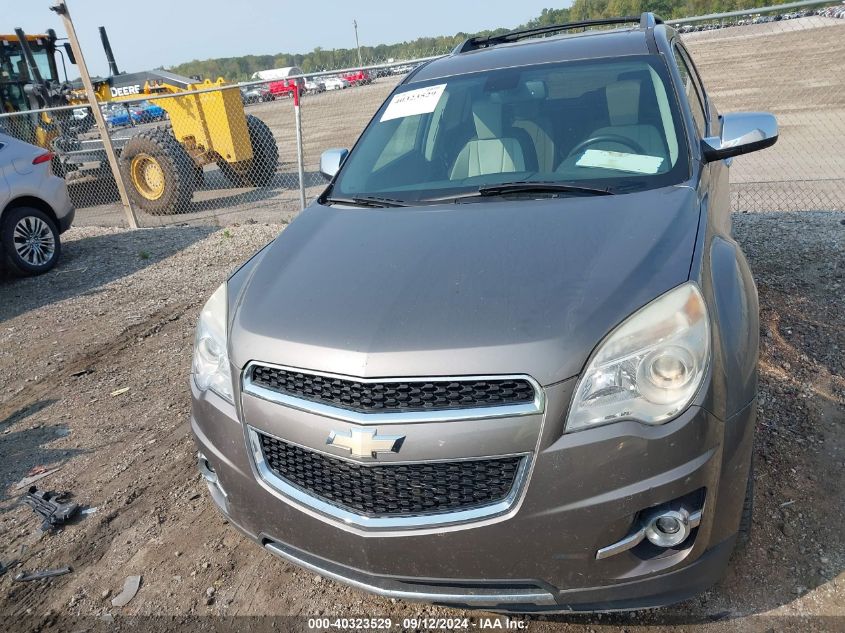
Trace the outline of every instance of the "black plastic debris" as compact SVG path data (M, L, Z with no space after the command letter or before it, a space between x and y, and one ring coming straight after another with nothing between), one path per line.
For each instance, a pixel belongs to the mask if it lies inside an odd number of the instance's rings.
M41 528L44 531L56 529L62 526L79 513L81 507L77 503L70 501L70 493L66 492L46 491L38 491L34 485L23 498L23 502L29 506L44 519Z

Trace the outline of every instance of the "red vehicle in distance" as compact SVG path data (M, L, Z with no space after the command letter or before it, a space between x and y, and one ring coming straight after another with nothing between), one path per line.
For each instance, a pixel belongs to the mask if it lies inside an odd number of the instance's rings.
M373 80L369 72L363 70L357 70L340 76L351 85L357 86L371 84Z
M293 96L294 91L297 86L301 95L305 92L305 82L303 78L297 77L298 78L286 79L270 82L268 86L271 95L273 99Z

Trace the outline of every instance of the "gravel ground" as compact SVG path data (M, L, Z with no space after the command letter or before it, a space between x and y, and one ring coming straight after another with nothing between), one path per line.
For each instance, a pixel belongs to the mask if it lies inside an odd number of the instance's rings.
M67 233L63 261L53 273L34 279L0 281L0 561L21 560L20 567L0 576L0 630L81 631L109 625L112 618L126 630L240 629L275 630L306 624L302 620L248 619L244 616L384 616L393 618L432 616L489 616L375 597L317 577L272 557L228 526L214 508L197 473L188 424L189 398L187 384L194 323L201 304L230 271L284 227L255 224L216 230L206 227L171 227L132 232L107 228L76 228ZM720 584L698 598L668 609L622 615L532 618L527 626L534 631L618 630L715 631L845 631L845 536L841 524L845 498L845 277L845 213L770 213L735 215L736 234L748 256L760 290L762 324L760 410L756 447L757 468L753 541ZM97 510L55 535L40 535L34 513L16 502L20 492L9 488L37 465L62 468L38 485L73 491L77 500ZM18 569L46 569L68 564L75 570L67 576L28 583L11 582ZM144 577L138 595L123 609L109 603L131 573ZM205 616L239 616L238 620Z

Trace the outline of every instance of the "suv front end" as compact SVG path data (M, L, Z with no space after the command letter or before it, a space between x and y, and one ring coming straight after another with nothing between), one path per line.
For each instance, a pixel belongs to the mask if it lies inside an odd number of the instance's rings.
M757 294L746 261L725 227L727 174L716 139L708 139L712 159L704 156L668 57L667 31L646 18L638 29L498 46L451 56L415 70L380 109L350 154L330 154L332 181L325 193L215 292L199 318L192 373L192 429L199 448L199 466L216 504L234 526L271 553L325 576L387 597L509 611L609 611L662 606L691 597L719 580L750 516L751 451L756 412ZM593 124L580 137L546 117L564 105ZM774 141L759 135L743 139L756 149ZM592 48L615 56L584 59Z

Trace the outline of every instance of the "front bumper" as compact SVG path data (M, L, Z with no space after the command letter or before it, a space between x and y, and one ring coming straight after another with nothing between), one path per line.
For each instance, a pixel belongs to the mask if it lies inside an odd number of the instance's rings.
M290 503L258 481L236 409L209 393L194 392L192 428L200 450L216 473L218 484L210 484L216 504L242 532L273 553L313 571L372 592L393 597L453 605L515 611L608 611L662 606L691 597L718 581L728 562L738 525L750 460L755 403L725 422L700 407L693 407L668 424L653 428L630 421L563 435L562 426L574 380L547 387L548 405L534 466L521 501L509 515L492 520L428 531L368 532L340 525ZM661 554L638 548L596 561L596 551L629 535L640 511L701 490L705 493L701 523L683 547Z

